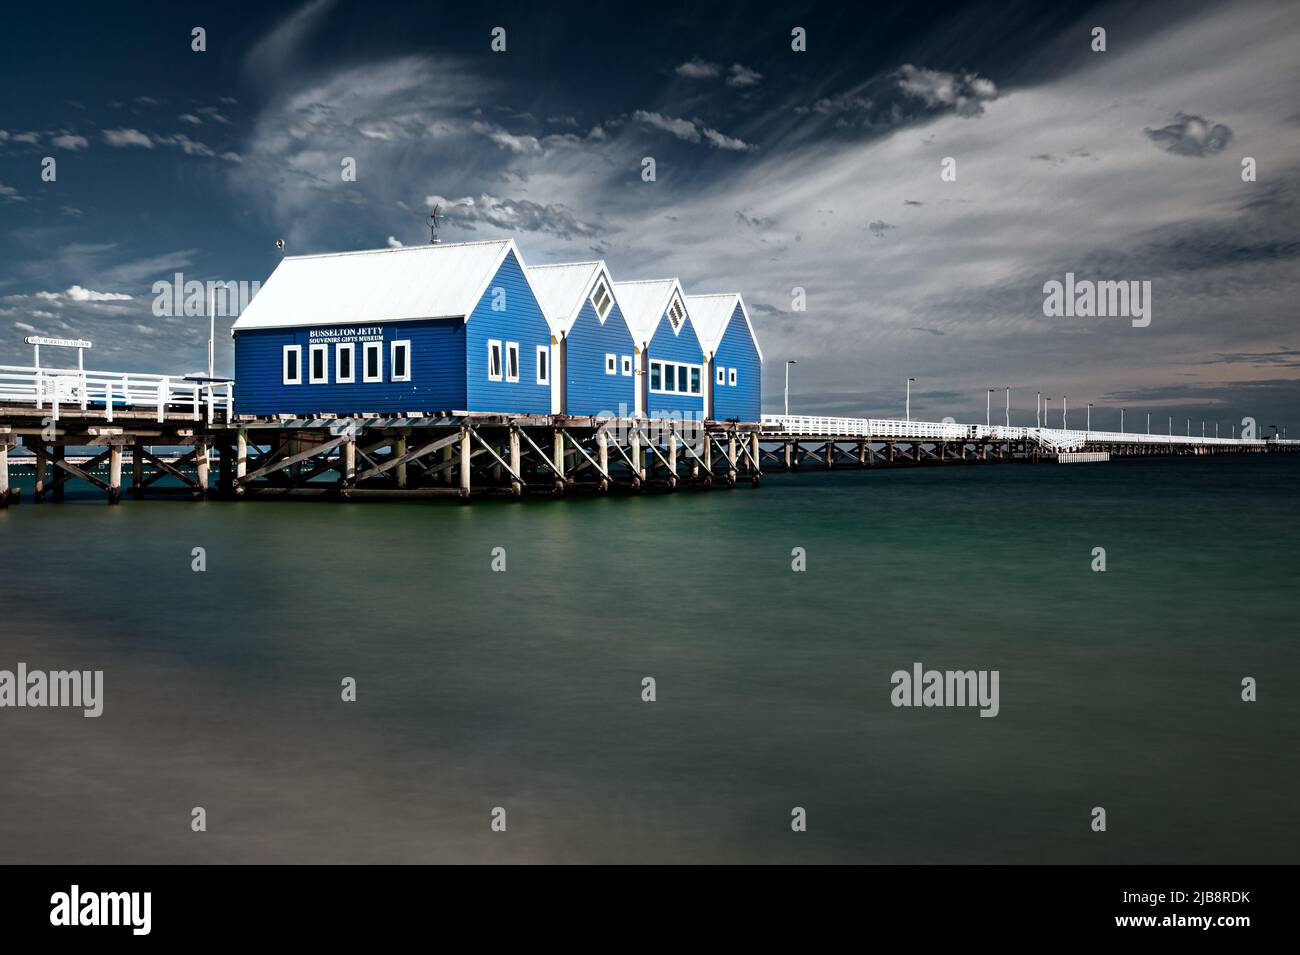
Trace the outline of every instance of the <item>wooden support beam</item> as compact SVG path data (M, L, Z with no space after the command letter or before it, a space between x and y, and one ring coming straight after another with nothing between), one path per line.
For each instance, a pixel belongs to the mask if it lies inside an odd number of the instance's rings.
M559 469L553 461L528 434L526 430L521 428L517 431L523 439L533 450L544 465L560 480L564 479L563 471Z
M346 497L355 486L357 473L356 464L356 455L357 445L354 431L350 431L340 438L343 459L339 482L340 493ZM331 449L327 446L332 442L327 442L318 449L316 453L326 453Z
M10 490L9 455L10 445L6 443L0 443L0 509L6 508L9 502Z
M600 466L597 463L575 439L564 429L560 429L560 434L569 441L578 452L591 465L597 469L604 481L608 482L610 479L607 469Z
M408 463L440 450L449 453L452 446L462 438L458 431L450 435L430 441L413 451L405 451L401 454L380 463L356 475L356 483L381 475L391 470L405 468ZM425 471L423 476L442 470L441 466L434 466ZM403 440L402 447L407 444Z
M404 432L393 444L393 453L397 461L395 468L396 472L396 483L399 488L406 488L408 483L407 462L402 460L407 451L407 434Z
M207 496L209 492L210 466L209 454L210 444L208 437L196 438L195 451L196 473L197 478L196 489L196 496L202 498Z
M345 434L284 458L272 461L259 467L247 476L247 482L251 482L262 476L296 466L309 458L323 454L346 443L352 445L352 458L350 464L352 473L344 475L345 479L355 476L355 438L350 434Z
M143 494L143 472L144 468L143 443L138 439L133 442L132 449L132 497L139 500Z
M509 469L513 475L522 475L522 461L521 446L518 427L512 425L509 434L509 444L510 462ZM512 480L512 493L517 497L521 496L524 486L521 479Z
M608 437L603 426L597 429L596 436L598 452L598 465L601 472L607 476L604 484L602 484L602 490L608 490L610 482L612 483L608 477L609 462L608 447Z
M193 489L195 485L195 481L178 469L194 459L196 451L191 451L178 460L174 465L155 455L146 449L141 448L142 458L155 465L158 470L155 474L142 482L141 487L147 487L155 483L165 476L169 475L179 480L187 487Z
M460 482L460 493L462 500L467 500L471 492L471 442L470 429L462 427L460 434L460 468L459 472Z
M51 488L52 500L57 503L64 501L64 484L67 478L61 478L59 474L59 467L65 464L66 450L64 446L60 444L51 446L51 461L53 466L51 472L52 483Z
M469 433L501 468L509 472L512 480L518 482L522 485L525 483L520 475L510 467L489 443L482 438L477 429L470 428Z
M52 473L52 490L56 493L55 500L59 500L57 493L67 481L75 477L92 484L104 490L108 490L108 484L91 474L90 470L102 463L109 455L111 449L107 449L79 467L61 458L55 458L54 463L55 467Z
M122 446L118 443L110 447L108 493L108 502L111 506L120 504L121 494L122 459Z

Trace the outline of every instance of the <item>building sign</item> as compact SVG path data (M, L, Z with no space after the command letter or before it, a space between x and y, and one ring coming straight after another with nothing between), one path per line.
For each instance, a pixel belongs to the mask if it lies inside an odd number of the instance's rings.
M50 346L80 348L92 348L92 342L85 340L80 340L53 338L40 336L27 336L24 340L26 344L41 346Z
M309 331L310 343L337 343L379 341L383 341L383 326L360 326L356 327L324 328L314 328Z

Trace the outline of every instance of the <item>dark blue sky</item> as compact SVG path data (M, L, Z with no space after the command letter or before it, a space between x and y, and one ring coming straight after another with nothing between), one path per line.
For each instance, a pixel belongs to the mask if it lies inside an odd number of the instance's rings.
M25 362L30 330L93 338L96 367L185 372L203 364L206 321L154 315L152 285L181 271L186 279L263 280L278 262L277 237L294 253L428 241L422 218L433 201L448 210L444 241L514 235L532 263L604 256L618 279L679 275L690 291L742 291L769 356L768 407L779 403L779 362L797 357L793 404L808 413L899 415L902 377L917 376L913 410L928 417L981 417L985 388L1012 385L1018 421L1033 420L1034 391L1220 422L1299 416L1295 178L1300 163L1299 16L1291 6L1269 3L1144 5L976 4L768 5L764 4L508 5L362 4L317 0L303 4L76 4L54 11L30 5L5 13L0 100L0 361ZM1153 324L1044 317L1042 284L1069 271L1090 279L1152 281ZM792 27L807 29L808 52L791 51ZM207 29L207 53L191 51L192 27ZM940 181L942 159L957 159L957 182ZM1258 181L1242 183L1240 162L1257 159ZM1107 29L1107 51L1091 50L1092 27ZM491 30L505 27L507 52L491 51ZM57 180L41 182L44 158L57 161ZM356 160L356 182L340 178L343 158ZM644 158L656 160L656 182L640 179ZM218 365L229 365L229 340L219 335ZM805 289L807 312L793 310L794 288Z

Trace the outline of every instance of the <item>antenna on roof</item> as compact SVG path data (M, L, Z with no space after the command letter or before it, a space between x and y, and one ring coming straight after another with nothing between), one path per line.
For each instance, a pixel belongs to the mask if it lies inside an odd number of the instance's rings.
M439 244L439 240L437 232L440 208L440 205L435 205L433 210L426 220L431 230L431 244Z

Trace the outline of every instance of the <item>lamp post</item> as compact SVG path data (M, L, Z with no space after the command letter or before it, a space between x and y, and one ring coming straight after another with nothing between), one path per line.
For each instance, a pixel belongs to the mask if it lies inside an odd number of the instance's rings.
M1063 430L1068 430L1068 395L1063 395L1063 422L1062 426Z
M1124 425L1124 421L1125 409L1121 408L1121 419L1120 426L1121 424L1120 432L1124 433L1125 430Z
M1042 398L1041 391L1036 393L1036 427L1041 428L1042 424L1041 415Z
M1086 426L1085 430L1090 432L1091 428L1090 419L1091 421L1091 409L1093 405L1092 403L1087 403Z
M914 377L908 377L906 381L907 394L906 397L906 404L905 417L908 422L910 422L910 384L916 380Z
M1010 399L1010 389L1007 385L1006 392L1006 426L1010 427L1009 411Z
M991 396L995 389L986 389L986 427L991 427Z
M1146 415L1147 421L1147 434L1150 435L1151 433L1151 413L1148 411Z
M787 360L785 366L784 410L784 416L789 417L789 375L790 365L797 364L797 360Z

